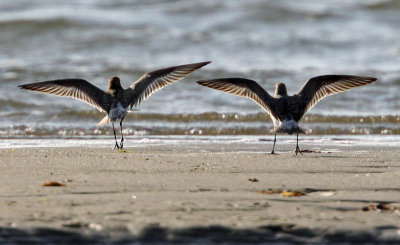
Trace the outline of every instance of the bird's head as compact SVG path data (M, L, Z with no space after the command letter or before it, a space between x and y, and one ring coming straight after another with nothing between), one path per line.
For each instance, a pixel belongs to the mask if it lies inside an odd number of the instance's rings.
M109 81L109 88L107 89L111 90L115 90L122 89L120 81L121 80L117 77L114 76L110 78Z
M287 96L287 91L286 87L284 83L277 83L275 86L275 96Z

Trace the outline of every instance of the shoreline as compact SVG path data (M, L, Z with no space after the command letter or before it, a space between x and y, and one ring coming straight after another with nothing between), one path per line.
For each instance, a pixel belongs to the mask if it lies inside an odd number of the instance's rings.
M187 150L195 146L202 146L206 149L210 148L209 145L224 145L228 146L235 145L239 148L241 144L245 149L252 145L255 147L265 145L266 150L273 142L273 135L223 135L219 136L207 135L146 135L142 136L125 136L124 146L128 148L140 148L152 146L174 146L179 144L188 145ZM336 147L340 149L360 149L368 147L392 148L396 148L400 147L400 135L301 135L299 138L299 145L306 144L315 149ZM74 147L97 148L104 148L113 147L114 136L88 136L78 137L43 136L45 137L18 137L0 138L0 149L25 148ZM282 144L284 149L288 146L296 143L296 139L294 135L277 135L277 147Z
M0 167L2 175L0 179L0 226L1 232L0 241L40 241L44 243L71 241L102 243L123 242L186 242L215 243L219 241L240 242L336 242L350 241L362 243L375 242L400 242L400 225L398 221L400 214L398 210L387 211L381 210L361 211L370 204L385 203L400 208L400 147L343 146L337 151L326 151L295 156L293 152L296 143L277 143L277 149L280 155L266 155L272 145L268 141L260 143L200 143L145 145L141 147L126 147L127 153L119 153L111 148L69 147L54 148L48 147L0 149ZM45 187L41 185L48 181L57 181L66 187ZM285 197L282 191L302 193L302 196ZM301 149L313 149L316 145L300 142Z

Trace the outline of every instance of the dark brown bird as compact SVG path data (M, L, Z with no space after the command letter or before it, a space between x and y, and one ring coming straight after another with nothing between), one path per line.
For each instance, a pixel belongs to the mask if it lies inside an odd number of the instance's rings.
M273 146L271 154L275 154L274 150L276 141L276 133L280 133L297 134L297 141L295 154L301 153L298 144L298 133L306 133L299 127L298 123L309 109L310 109L320 100L327 96L346 91L352 88L367 85L377 80L377 78L346 75L324 75L309 79L297 93L291 96L287 94L286 84L280 83L275 84L275 96L271 96L256 82L252 80L241 78L222 78L210 80L197 81L201 85L235 95L249 98L256 102L267 112L274 122L274 128L275 134Z
M81 79L63 79L20 85L20 88L62 96L70 97L81 100L95 107L101 111L108 114L98 125L102 125L106 123L111 122L114 130L115 148L122 149L124 140L122 132L122 122L127 114L133 106L138 106L140 102L145 100L155 92L169 85L177 82L196 70L210 63L211 62L202 62L171 67L149 72L145 74L135 82L128 89L122 89L119 77L111 77L109 81L108 91L104 91L85 80ZM122 134L120 145L117 141L114 123L118 119L120 119L121 136Z

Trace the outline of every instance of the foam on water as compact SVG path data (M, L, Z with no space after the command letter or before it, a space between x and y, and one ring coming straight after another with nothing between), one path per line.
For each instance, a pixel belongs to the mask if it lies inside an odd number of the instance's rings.
M246 145L267 145L272 144L273 138L261 138L257 136L241 135L243 136L157 136L137 137L127 136L124 146L127 148L139 148L153 146L165 146L172 145L184 147L194 146L200 149L202 145L206 148L213 144L229 146L235 144L243 147L242 151L246 151ZM316 149L323 148L333 151L338 151L338 147L364 146L368 147L400 147L400 136L356 136L346 135L336 136L308 136L300 137L300 144L312 146ZM101 138L96 138L78 137L76 138L62 138L6 139L0 140L0 148L5 149L36 147L83 147L96 148L113 147L113 137ZM278 136L278 140L279 144L296 144L296 139L292 136ZM252 151L250 147L248 151Z
M221 113L177 114L165 114L136 112L128 115L124 122L123 134L128 135L144 136L149 135L264 135L273 133L273 126L272 122L265 113L261 112L253 114ZM0 138L18 137L69 136L90 136L113 135L111 124L96 126L104 114L92 110L88 111L69 111L53 113L39 110L34 110L30 112L14 112L5 113L1 115L9 120L0 121ZM360 135L364 134L377 135L395 135L400 134L400 116L336 116L308 114L299 124L308 134L313 135Z

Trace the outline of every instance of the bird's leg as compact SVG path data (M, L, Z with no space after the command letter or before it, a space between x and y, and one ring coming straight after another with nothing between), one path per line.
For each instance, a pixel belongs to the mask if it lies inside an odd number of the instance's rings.
M115 142L116 143L114 149L117 148L118 151L120 149L120 147L117 142L116 133L114 126L114 122L112 120L112 125L114 134Z
M272 155L276 155L276 153L274 151L276 140L276 134L275 132L274 139L273 146L272 150L270 154Z
M124 117L123 117L120 122L120 126L122 138L121 137L120 148L122 149L123 148L124 136L123 136L122 121L123 121Z
M295 154L297 155L299 152L302 156L303 155L299 147L298 142L298 135L297 133L297 138L296 147Z

